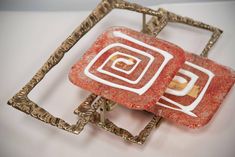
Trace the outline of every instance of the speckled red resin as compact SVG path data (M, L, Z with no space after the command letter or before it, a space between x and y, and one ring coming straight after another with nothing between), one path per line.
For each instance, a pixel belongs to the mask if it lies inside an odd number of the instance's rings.
M181 66L182 66L185 60L184 50L170 43L124 27L113 27L103 33L83 56L72 68L69 74L69 78L72 83L103 97L112 100L129 108L142 110L156 104L156 103L163 94L168 85ZM163 51L172 57L162 69L157 77L153 79L167 57L158 52ZM152 79L152 84L149 83ZM155 50L151 47L157 48ZM145 68L148 69L144 72Z
M172 101L176 102L185 106L190 106L199 96L206 84L209 79L208 74L189 65L185 64L183 65L182 69L188 70L188 71L192 72L198 76L197 82L194 84L200 88L200 92L196 98L187 95L183 96L177 96L170 94L163 94L168 99L160 99L158 103L162 104L167 105L168 107L160 105L155 105L151 107L147 110L174 122L178 124L186 126L192 128L197 128L203 126L208 123L215 113L221 104L225 97L233 86L235 81L235 72L227 67L220 65L210 60L190 53L186 53L186 60L194 64L209 70L214 74L214 77L212 78L206 91L198 105L193 109L191 107L191 112L196 116L189 115L181 111L177 111L169 107L169 106L175 108L182 110L182 108L178 107L172 103ZM180 73L176 74L179 75L187 79L190 79Z

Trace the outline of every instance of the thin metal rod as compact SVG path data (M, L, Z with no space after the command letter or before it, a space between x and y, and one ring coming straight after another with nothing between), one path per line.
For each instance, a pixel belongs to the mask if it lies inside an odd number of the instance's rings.
M101 125L105 125L105 123L106 115L105 117L106 111L106 103L107 105L106 101L102 103L100 107L100 113L101 117L100 115L100 122L103 124Z
M143 13L142 16L142 32L145 33L146 31L146 14Z

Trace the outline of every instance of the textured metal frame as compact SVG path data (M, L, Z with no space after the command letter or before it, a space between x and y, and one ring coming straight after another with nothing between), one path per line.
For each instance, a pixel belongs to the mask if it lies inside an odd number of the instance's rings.
M141 132L138 136L134 136L124 129L118 127L107 119L101 117L97 110L100 106L107 107L107 111L110 106L114 103L104 98L97 98L97 95L91 94L74 112L79 115L80 118L76 124L70 124L60 118L54 116L44 109L39 106L34 102L28 98L28 95L34 88L45 76L54 66L58 64L66 53L94 26L105 16L112 10L116 8L119 9L124 9L133 11L138 12L143 14L143 32L154 35L158 34L167 23L168 22L178 22L187 24L201 28L206 29L213 32L213 34L202 54L202 56L207 56L208 52L217 40L220 35L222 31L214 27L205 24L200 22L195 21L189 18L182 17L161 9L157 11L141 6L137 4L131 3L121 0L102 0L92 12L72 33L54 52L46 62L37 72L29 82L15 95L8 101L8 104L17 109L35 118L64 130L75 134L79 134L87 123L91 122L102 128L115 134L131 142L136 143L143 144L146 139L149 135L151 131L160 121L161 117L154 116L153 118ZM145 15L151 15L155 17L147 24L145 24Z
M151 35L157 36L160 31L170 22L177 23L179 23L195 27L207 30L213 33L212 34L212 35L207 43L205 47L200 55L207 58L209 51L217 41L220 36L223 32L221 29L215 27L204 23L199 21L194 20L190 18L181 16L174 13L168 11L162 8L159 8L158 12L162 15L160 16L156 16L152 18L151 19L147 24L145 30L148 34L153 34Z
M146 141L147 138L150 134L152 130L157 127L159 123L161 119L162 118L158 116L154 116L151 120L137 136L132 135L130 132L124 129L117 126L107 118L102 119L102 114L103 110L110 111L112 110L112 106L117 105L116 103L102 97L100 99L99 97L97 101L94 100L97 99L97 95L93 94L91 94L82 104L78 106L78 108L73 112L76 114L80 117L79 121L78 121L80 125L80 131L82 130L85 125L89 122L90 122L103 129L110 132L115 134L115 135L119 136L125 140L133 143L142 144ZM98 114L97 109L103 109Z

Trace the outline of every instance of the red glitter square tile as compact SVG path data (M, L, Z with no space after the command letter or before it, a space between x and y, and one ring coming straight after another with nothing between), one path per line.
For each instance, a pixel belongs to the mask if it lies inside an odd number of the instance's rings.
M84 55L72 68L70 72L69 77L72 83L85 89L121 104L129 108L139 109L141 110L152 105L155 105L158 100L163 94L168 85L181 66L182 66L185 60L184 51L178 47L167 42L127 28L121 27L113 27L104 32Z
M220 65L208 59L190 53L186 53L186 61L173 80L178 82L180 85L187 84L181 89L172 88L168 87L165 93L157 103L157 104L148 109L147 110L156 114L179 124L187 126L191 128L195 128L200 127L208 123L219 107L225 97L234 84L235 80L235 72L227 67Z

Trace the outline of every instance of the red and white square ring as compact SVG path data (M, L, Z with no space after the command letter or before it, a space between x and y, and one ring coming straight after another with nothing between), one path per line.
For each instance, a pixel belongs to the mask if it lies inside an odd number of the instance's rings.
M92 46L72 68L70 72L69 77L72 83L85 89L130 108L142 110L156 104L165 91L168 85L185 61L185 55L182 49L170 43L124 27L112 27L99 36L95 43Z

